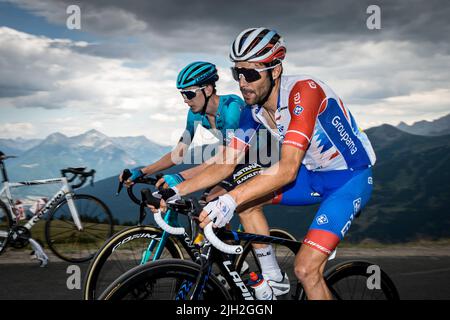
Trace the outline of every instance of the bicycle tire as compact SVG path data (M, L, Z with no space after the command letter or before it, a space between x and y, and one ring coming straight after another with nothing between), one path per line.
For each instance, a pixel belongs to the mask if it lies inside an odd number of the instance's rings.
M68 204L65 198L56 205L49 214L45 227L45 235L47 244L53 253L60 258L68 262L77 263L88 261L92 258L103 243L113 234L114 228L112 215L108 207L99 199L90 195L74 194L72 199L76 205L83 226L83 230L79 231L72 220L72 216L69 210ZM95 212L91 214L88 206L83 203L92 203L96 209L100 208L98 214ZM67 238L62 236L67 233ZM87 202L81 203L82 199ZM78 244L78 248L74 247Z
M384 298L383 300L400 300L399 294L395 285L386 272L385 272L380 268L379 288L375 288L369 289L367 284L368 280L372 275L372 273L368 271L370 266L376 266L375 264L365 261L346 261L335 266L325 272L324 277L328 287L336 300L347 300L347 297L350 293L350 300L370 300L366 298L375 298L374 295L378 297L382 294ZM350 281L351 277L355 278L357 277L362 278L362 281L358 284L354 279L351 285L347 283L345 286L347 290L342 289L344 279L345 280ZM300 289L298 299L303 300L307 299L307 298L303 290ZM356 293L355 289L361 289L364 288L362 295L357 291ZM372 291L370 297L365 295L368 290ZM372 300L379 300L377 299L369 299Z
M175 300L176 297L183 297L180 293L185 293L181 289L184 283L194 283L200 271L201 266L191 261L169 259L167 260L160 260L143 265L138 266L130 270L115 281L100 295L99 300L141 300L139 298L148 298L154 300L162 299L165 300ZM231 300L231 296L212 273L207 281L203 295L204 300L216 301ZM156 281L163 280L174 282L176 284L172 284L173 290L169 296L155 297L152 295L153 291L149 292L150 289L154 290L156 284L160 283ZM142 290L146 295L144 296L137 290Z
M12 225L12 221L10 219L9 215L9 211L5 203L0 200L0 231L6 232L9 234ZM7 247L8 246L9 236L5 236L7 237L0 237L0 254L2 254Z
M297 252L283 245L273 245L272 243L274 254L278 257L280 257L284 260L278 261L281 270L287 272L291 283L291 288L290 292L294 292L294 294L287 294L277 297L279 299L294 298L297 285L297 280L295 274L293 273L295 258ZM242 254L236 259L235 268L240 274L241 278L249 275L249 271L255 271L261 274L261 267L254 251L250 242L244 249ZM282 238L290 240L297 241L297 239L287 231L280 229L270 229L270 236ZM278 250L278 246L288 251L277 254ZM250 265L247 260L250 255L251 256ZM246 262L249 267L248 269L244 267Z
M150 239L158 238L162 234L162 230L151 226L133 226L120 231L107 240L98 251L92 260L87 270L83 288L83 299L88 300L92 300L97 298L97 293L102 291L117 278L124 273L134 267L140 264L140 260L141 256L134 253L129 261L129 265L125 266L121 261L120 253L116 251L116 246L122 243L127 246L122 248L127 251L128 244L135 243L139 250L142 254L142 247L148 245ZM182 250L177 242L169 236L165 245L166 255L169 254L171 258L180 259L184 259ZM165 256L164 251L161 258ZM102 276L102 271L106 275Z

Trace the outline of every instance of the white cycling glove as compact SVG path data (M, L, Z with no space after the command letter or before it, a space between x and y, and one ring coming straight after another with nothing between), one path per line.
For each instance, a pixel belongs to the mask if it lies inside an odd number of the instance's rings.
M202 209L207 212L210 220L213 221L213 225L220 228L225 226L232 218L237 205L234 199L228 194L224 194L226 195L221 196L216 200L209 203Z

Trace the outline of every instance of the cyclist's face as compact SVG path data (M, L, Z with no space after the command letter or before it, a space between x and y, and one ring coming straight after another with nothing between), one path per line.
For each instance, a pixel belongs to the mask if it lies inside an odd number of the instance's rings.
M267 70L260 72L261 79L255 81L250 83L247 82L244 77L241 76L239 80L239 87L246 104L253 105L259 102L266 96L270 89L270 81ZM241 62L235 63L235 67L253 69L257 68L258 69L265 68L265 65L261 63Z
M197 86L192 86L185 89L188 90L196 90L196 96L193 98L189 100L189 99L183 97L184 101L190 108L193 113L197 113L201 112L205 102L205 98L202 92L202 90L197 90L201 87Z

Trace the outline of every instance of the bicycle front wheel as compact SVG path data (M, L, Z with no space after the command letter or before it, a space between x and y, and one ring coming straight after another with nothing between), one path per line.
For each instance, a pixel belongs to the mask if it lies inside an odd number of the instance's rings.
M100 200L92 196L75 194L73 200L78 212L82 227L82 231L78 229L73 220L68 204L67 199L62 200L51 212L46 223L45 229L46 241L53 253L60 258L68 262L79 263L90 260L101 246L113 233L113 217L108 207Z
M90 300L98 298L98 293L102 292L116 279L130 269L141 264L144 254L147 255L146 261L152 261L155 257L158 248L161 243L162 235L162 230L149 226L134 226L125 229L115 234L109 239L105 243L100 249L92 260L87 271L84 286L83 299ZM179 259L183 259L183 253L178 243L171 238L166 237L163 249L159 254L158 259L165 259L170 258Z
M189 292L196 280L199 273L201 272L200 265L190 261L168 259L170 260L160 260L136 267L130 270L115 281L103 292L99 298L101 300L182 300L186 299ZM214 301L219 301L230 300L231 296L220 283L214 275L210 275L203 289L203 300Z

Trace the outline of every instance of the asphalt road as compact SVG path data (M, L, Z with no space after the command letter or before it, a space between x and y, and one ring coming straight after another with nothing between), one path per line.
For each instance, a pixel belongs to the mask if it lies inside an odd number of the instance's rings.
M370 257L365 259L377 264L390 275L397 287L402 299L450 299L450 256L434 257L415 256L413 257ZM35 263L0 263L0 299L33 299L56 300L81 299L81 290L77 288L70 290L67 286L69 263L53 261L45 268L38 267ZM80 264L82 279L88 266L87 264ZM350 258L335 259L335 264Z

